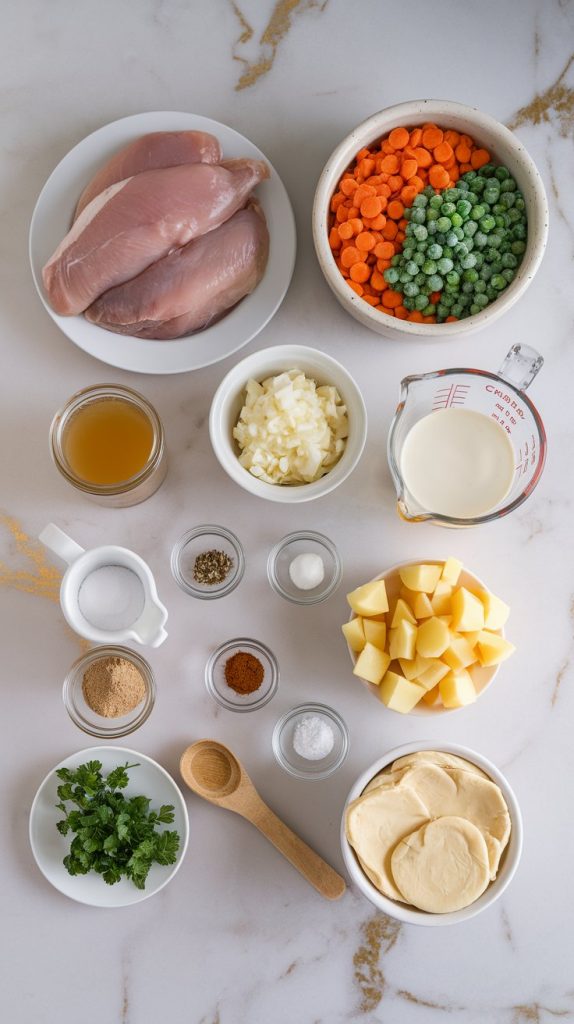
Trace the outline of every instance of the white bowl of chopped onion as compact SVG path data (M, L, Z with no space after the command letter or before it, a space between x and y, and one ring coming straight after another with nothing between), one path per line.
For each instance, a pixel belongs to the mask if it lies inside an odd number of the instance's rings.
M295 503L312 500L331 492L345 480L359 461L366 441L367 417L364 401L357 385L346 369L337 361L319 350L297 345L284 345L255 352L235 365L219 385L212 401L209 424L211 442L218 461L231 478L250 493L273 501Z

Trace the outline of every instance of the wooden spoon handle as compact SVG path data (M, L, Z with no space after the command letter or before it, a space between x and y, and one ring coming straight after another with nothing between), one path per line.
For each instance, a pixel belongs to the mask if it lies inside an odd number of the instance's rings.
M250 820L267 839L273 844L322 896L331 900L339 899L345 893L346 885L344 879L264 804L261 800L254 813L250 814Z

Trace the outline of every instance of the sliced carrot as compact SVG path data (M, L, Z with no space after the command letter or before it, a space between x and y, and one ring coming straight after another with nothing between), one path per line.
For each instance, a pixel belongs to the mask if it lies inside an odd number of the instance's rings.
M397 306L402 305L403 296L399 293L390 288L383 293L382 304L387 308L396 308Z
M350 278L354 281L361 284L369 280L370 274L370 270L365 262L355 262L350 268Z
M366 198L361 202L360 210L362 216L370 218L375 217L382 212L382 204L381 200L378 196L374 195Z
M390 260L395 253L395 247L391 241L382 241L375 246L374 252L376 257L380 259Z
M422 128L416 128L411 131L410 136L409 142L411 147L415 148L420 145L422 138Z
M409 179L407 184L416 189L418 194L425 186L425 182L419 175L415 175Z
M432 155L426 148L422 147L415 147L415 154L417 161L419 167L428 167L433 163Z
M368 252L375 247L375 240L372 234L368 231L363 231L356 236L355 243L356 247L361 251Z
M393 240L397 234L398 230L397 226L394 221L388 220L382 230L383 237L387 240Z
M448 172L439 164L435 164L430 168L429 175L429 181L432 186L437 189L441 189L446 188L450 180Z
M466 163L470 161L471 153L470 147L464 142L460 141L458 145L455 148L455 155L457 159L460 163Z
M434 148L433 153L434 158L437 163L445 164L448 161L455 155L452 147L448 142L444 141Z
M339 242L339 246L341 241L350 240L353 236L353 228L351 222L347 221L339 225L338 229L333 228L333 231L336 231L338 236Z
M392 261L390 257L386 259L376 259L376 268L382 273L392 265Z
M402 177L406 180L416 174L418 169L418 164L416 158L408 158L403 160L401 167L401 173Z
M340 190L345 196L349 197L359 186L354 178L347 178L342 181L340 186Z
M441 129L433 125L423 130L422 141L423 146L430 150L432 150L439 145L443 140L443 133Z
M488 163L490 160L490 153L485 149L477 149L472 153L470 161L472 168L476 170Z
M400 306L395 307L394 313L396 318L400 319L405 320L407 319L408 311L403 305L398 305Z
M464 174L471 170L472 170L472 166L470 163L466 162L467 163L462 163L459 165L459 169L461 174Z
M458 144L460 140L460 134L454 130L448 129L444 134L444 140L450 144L454 149Z
M395 153L395 148L387 138L381 145L381 151L386 155L391 155Z
M455 322L459 319L457 317L450 315L447 317L445 322Z
M362 262L362 256L358 249L353 246L348 246L342 253L341 258L341 262L344 267L349 268L356 262Z
M385 156L381 164L381 170L389 174L396 174L399 168L399 161L396 155L393 154Z
M382 230L387 221L387 217L381 213L375 217L370 219L368 223L365 220L365 225L370 229L378 231Z
M407 320L411 322L416 322L420 323L423 322L423 317L422 313L418 310L413 310L408 314Z
M404 183L403 179L401 175L391 175L388 182L389 187L391 190L391 195L397 193L402 187Z
M370 278L371 284L374 290L380 292L385 289L386 282L381 272L375 269L372 273Z
M404 211L404 206L400 201L395 199L391 201L388 205L387 210L389 216L394 220L399 220L402 218Z
M368 303L370 306L374 307L379 305L380 296L376 295L372 295L364 294L363 297L364 301Z
M348 286L360 297L363 297L364 293L364 290L361 284L351 279L347 281Z
M441 293L437 291L438 292L432 292L429 297L431 303L435 304L439 302L441 295Z
M405 206L411 206L414 199L418 193L418 189L410 185L406 185L401 189L400 193L400 197Z
M390 132L389 139L390 144L396 149L402 149L409 143L409 132L403 127L397 127Z

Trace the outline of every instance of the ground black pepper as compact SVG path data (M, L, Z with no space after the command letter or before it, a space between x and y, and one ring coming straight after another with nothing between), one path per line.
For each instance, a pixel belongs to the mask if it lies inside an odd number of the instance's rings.
M193 579L198 583L202 585L217 585L224 582L233 567L233 560L226 552L214 549L200 553L195 559L193 571Z

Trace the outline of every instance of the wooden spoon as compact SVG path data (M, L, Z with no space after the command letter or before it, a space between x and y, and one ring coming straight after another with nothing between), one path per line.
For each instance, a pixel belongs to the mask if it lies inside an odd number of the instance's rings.
M346 887L344 879L299 837L280 820L262 800L241 763L225 745L213 740L201 740L190 745L184 752L180 760L180 771L185 784L197 794L212 803L238 813L252 823L325 898L335 900L342 896Z

